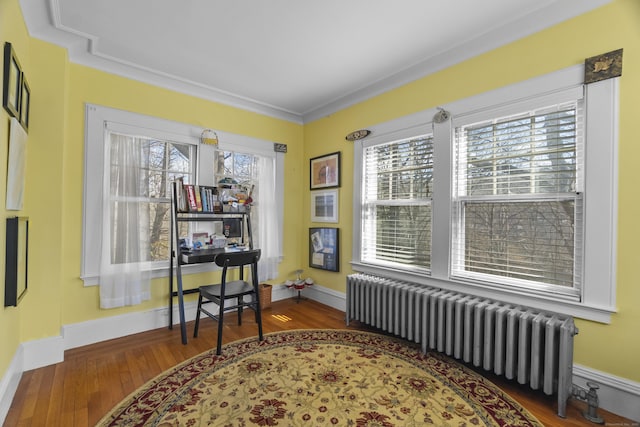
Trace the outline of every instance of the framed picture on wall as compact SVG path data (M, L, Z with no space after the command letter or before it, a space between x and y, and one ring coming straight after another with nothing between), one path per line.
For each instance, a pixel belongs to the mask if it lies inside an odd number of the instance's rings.
M339 187L340 185L340 152L333 153L317 157L310 159L310 189L315 189Z
M30 89L23 72L21 80L21 89L20 104L21 102L20 111L20 122L25 131L28 132L29 122L29 117L30 103L31 93Z
M22 90L21 77L22 79L22 71L16 55L10 42L5 42L4 51L4 63L3 100L3 106L10 116L20 119L20 98Z
M319 190L311 192L311 218L312 222L338 222L338 189L332 190Z
M309 266L315 268L338 272L339 270L339 228L309 228Z
M10 217L6 219L6 250L5 291L4 306L17 306L19 302L26 293L28 285L28 237L29 221L28 217Z

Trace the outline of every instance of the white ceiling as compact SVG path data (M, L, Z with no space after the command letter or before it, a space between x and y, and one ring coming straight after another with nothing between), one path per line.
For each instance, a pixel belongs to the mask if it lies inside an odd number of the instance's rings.
M66 47L71 61L201 97L301 123L316 119L372 96L545 28L609 2L602 0L278 0L19 0L30 35Z

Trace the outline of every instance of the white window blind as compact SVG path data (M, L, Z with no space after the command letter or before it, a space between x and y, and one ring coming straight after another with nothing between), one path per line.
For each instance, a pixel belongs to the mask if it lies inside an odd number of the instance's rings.
M608 322L616 307L617 167L619 80L613 78L584 86L584 66L575 66L450 103L446 107L452 119L436 123L429 121L440 109L434 108L368 127L373 133L354 146L354 182L361 183L354 188L354 232L352 265L354 270L499 300L507 303L563 313L590 320ZM431 128L433 132L433 178L428 184L427 199L408 200L379 197L376 179L382 179L385 171L371 175L377 161L375 148L420 138ZM427 222L425 239L428 268L386 260L379 234L384 231L383 222L375 217L377 206L410 206L428 213L412 233L418 234ZM365 171L370 175L370 181L365 183ZM404 223L404 230L413 225Z
M364 150L363 182L362 237L362 258L365 262L384 265L401 265L405 267L428 269L430 265L431 241L431 206L433 183L433 136L422 136L368 147Z
M502 118L457 127L455 131L455 147L452 243L452 275L500 283L577 288L580 282L582 243L583 190L582 163L583 119L582 102L572 102Z

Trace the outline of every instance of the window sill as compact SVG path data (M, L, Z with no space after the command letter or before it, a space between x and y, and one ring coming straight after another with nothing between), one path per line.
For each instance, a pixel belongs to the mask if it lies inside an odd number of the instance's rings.
M201 264L182 265L183 275L195 274L209 272L221 269L213 263L199 263ZM151 271L151 279L164 278L169 277L169 266L153 268ZM99 275L95 274L93 275L80 276L84 283L84 287L99 286Z
M407 281L428 286L491 299L511 304L572 316L576 318L608 324L611 322L611 317L617 310L613 307L590 305L578 301L574 301L564 296L550 296L546 294L524 291L522 289L512 290L494 288L485 283L479 283L451 279L437 278L422 274L418 274L371 265L358 262L351 262L354 271Z

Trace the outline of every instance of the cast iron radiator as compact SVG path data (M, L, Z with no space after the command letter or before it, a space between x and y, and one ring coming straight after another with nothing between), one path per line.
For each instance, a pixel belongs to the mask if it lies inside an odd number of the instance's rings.
M557 393L558 401L558 416L566 417L566 403L572 392L573 338L578 332L572 317L565 316L460 293L398 280L363 274L352 274L347 277L346 323L356 320L402 338L421 344L422 351L434 350L513 380L550 395Z

